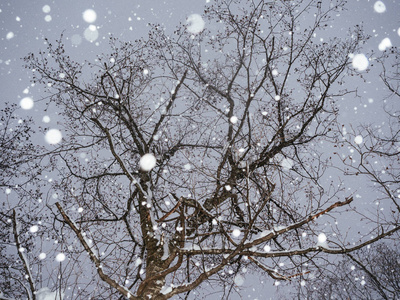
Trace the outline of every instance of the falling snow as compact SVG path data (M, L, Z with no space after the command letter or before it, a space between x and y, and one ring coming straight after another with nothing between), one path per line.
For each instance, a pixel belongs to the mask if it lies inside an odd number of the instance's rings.
M390 39L388 38L384 38L381 42L378 47L380 51L384 51L393 46L392 45L392 44Z
M139 20L147 20L142 15L138 16L139 12L139 7L134 7L127 9L127 13L131 14L129 25L121 21L122 17L118 19L112 19L117 13L116 7L107 7L107 9L103 10L96 6L96 11L92 9L80 9L75 13L76 21L71 21L71 27L66 29L65 34L65 41L68 46L83 53L91 53L96 46L103 45L105 50L107 46L104 41L114 32L106 26L116 25L117 23L122 24L117 33L123 35L131 24L130 30L134 31L139 27L133 23L139 24ZM34 24L35 29L35 33L29 32L28 27L32 25L27 22L27 12L20 11L16 12L19 16L15 14L11 14L12 18L8 21L17 24L13 27L3 28L2 39L6 48L11 49L10 51L15 51L22 48L22 40L30 45L31 42L33 47L43 47L43 44L33 44L34 40L42 42L42 36L51 33L55 39L59 37L59 33L58 29L59 23L58 8L55 3L51 2L52 7L43 4L37 5L36 10L38 14ZM355 51L365 52L365 54L361 53L350 55L351 67L360 72L367 70L370 66L372 71L376 57L370 53L375 53L376 49L380 51L386 51L392 47L393 51L397 45L396 37L393 34L400 36L400 28L397 28L398 24L380 31L378 25L376 28L375 36L371 39L373 42L367 46ZM63 117L63 112L59 112L55 113L50 111L42 111L40 107L41 103L38 96L35 93L34 85L29 86L25 83L18 88L26 88L23 93L24 97L20 100L20 90L13 95L13 101L20 106L22 110L21 114L29 115L46 124L52 122L53 126L57 126L60 116ZM366 106L349 104L350 112L353 106L357 106L354 110L359 112L361 116L363 108L365 114L370 113L376 106L381 105L385 101L372 92L366 90L362 100L359 101ZM192 34L192 38L204 31L206 25L205 18L198 14L192 14L187 17L186 24L186 29L188 33ZM385 18L391 11L392 3L386 0L387 8L383 1L368 2L368 13L366 19L374 14L374 18ZM156 166L157 162L155 155L149 153L142 156L139 161L139 166L142 171L149 172ZM44 139L48 144L53 145L59 144L63 140L63 135L60 130L52 128L45 133ZM48 287L44 287L36 291L36 299L41 300L49 300L62 299L58 292L52 292ZM188 177L190 176L200 163L190 160L191 164L185 163L183 160L179 162L178 171ZM272 115L270 107L261 103L260 107L253 111L255 117L266 121ZM357 131L365 136L356 135L353 140L354 143L361 146L356 147L353 143L353 151L359 150L367 147L371 137L364 135L363 131ZM8 74L17 74L17 70L10 68L8 71L7 66L12 66L13 62L13 57L4 53L0 61L4 73L9 72ZM47 255L44 251L48 252L50 262L53 263L54 257L54 249L51 251L45 248L32 254L35 258L41 260L45 264ZM271 65L268 76L277 77L270 80L277 80L283 78L285 75L284 71L278 63L275 66ZM39 235L44 228L40 222L37 222L41 226L35 225L29 226L24 229L26 235L33 238ZM288 157L282 159L278 159L274 162L287 171L292 169L294 165L294 161ZM241 287L245 281L245 277L240 274L236 274L230 278L236 286ZM14 197L18 191L18 187L11 186L3 189L8 198ZM146 68L141 71L145 79L147 79L156 74L156 69L149 66L151 72ZM85 206L85 212L82 207L74 206L73 213L80 217L89 212ZM236 185L232 186L225 183L228 181L221 181L222 186L227 192L234 193L237 189ZM318 242L317 245L326 246L327 237L324 233L320 233L317 238ZM272 100L281 101L281 95L275 95L275 93L280 93L280 91L276 91L268 95L268 101ZM352 134L348 125L349 134L344 127L343 132L346 136L346 143L352 144ZM232 146L237 153L243 153L248 149L241 144ZM66 260L66 255L63 253L58 253L55 258L55 261L62 262ZM134 257L132 264L136 267L141 266L143 262L141 258ZM239 238L242 234L241 229L234 229L231 233L232 237ZM339 102L342 109L346 109L347 102L351 102L350 95L343 102ZM258 248L257 251L261 252L263 251L269 253L271 249L270 245L266 245L262 248ZM165 285L160 293L165 294L172 291L172 287ZM310 234L308 237L304 231L301 236L306 240L310 239L312 242L316 237ZM212 220L212 225L224 224L225 220L221 220L217 218ZM239 120L237 116L232 116L228 121L232 124L237 124ZM90 153L76 158L81 162L90 157ZM128 165L136 166L138 158L136 155L132 160ZM159 139L163 142L162 134L157 133L154 138L155 141ZM58 198L60 194L54 193L49 196L50 200ZM66 76L64 72L54 76L64 80ZM289 100L283 92L282 97L283 101L279 103L281 104ZM320 37L318 35L317 41L327 40L329 38L324 36ZM170 209L174 204L170 201L165 201L165 205L170 205ZM21 247L20 250L29 254L28 248ZM299 279L300 285L304 287L307 282ZM364 279L357 282L363 286L367 283ZM235 106L235 112L241 117L239 108ZM182 231L184 227L179 226L175 227L177 231ZM33 37L29 40L24 37L29 34ZM227 116L225 113L223 121L227 124ZM143 24L154 21L149 18L146 22L141 22ZM3 6L0 11L4 16L5 12ZM213 24L207 25L207 30L212 28ZM163 230L160 224L155 230ZM54 179L49 176L45 180L51 181ZM128 36L127 39L133 39L137 36ZM167 19L161 19L162 23L166 23ZM285 173L295 173L295 169ZM378 94L383 92L376 87ZM168 243L166 243L164 249L168 249ZM266 140L271 137L260 137ZM355 267L351 265L351 270L354 271ZM275 285L278 286L280 282L276 281ZM249 295L249 298L254 299L253 295ZM123 19L128 20L127 14ZM347 25L340 26L347 29ZM333 241L333 236L329 235L331 240ZM251 282L246 275L247 282ZM239 126L230 126L235 129ZM17 78L12 79L17 83ZM353 116L348 111L350 118ZM194 8L193 11L201 11ZM44 127L49 125L40 124ZM82 202L78 205L85 205ZM19 58L23 55L19 53ZM280 72L274 68L279 68ZM293 109L289 106L288 110ZM92 48L83 48L85 47L94 47ZM375 101L370 97L374 97ZM143 274L143 270L139 270ZM172 12L170 17L173 17ZM287 48L282 50L287 51ZM277 106L277 103L272 104ZM40 140L43 141L43 136ZM207 3L211 1L206 0ZM291 155L286 153L284 155ZM79 215L75 212L81 213ZM274 247L274 251L277 251Z
M96 12L92 9L88 9L84 11L82 16L83 16L84 21L88 23L92 23L96 21L97 17L97 16Z
M36 233L39 229L40 228L36 225L34 225L30 227L29 231L32 233Z
M45 136L45 139L47 143L52 145L60 143L62 139L62 134L60 130L56 129L51 129L48 131L47 132Z
M198 34L204 30L205 24L205 23L201 15L197 14L192 14L188 16L187 21L186 21L188 25L187 27L187 31L193 34Z
M26 97L24 98L20 101L20 105L22 109L28 110L33 108L34 104L34 102L32 98L30 97Z
M51 9L49 5L45 5L42 7L42 11L47 14L48 13L52 10Z
M360 135L359 135L354 138L354 142L359 145L362 144L363 140L363 137Z
M353 56L352 61L352 65L355 69L359 71L363 71L367 69L369 65L369 62L367 57L363 54L357 54Z
M63 262L66 258L65 254L64 253L60 253L56 255L55 260L58 262Z
M14 38L14 33L12 32L8 32L6 36L6 39L9 40L13 38Z
M241 231L238 229L234 229L232 233L232 236L236 238L240 236L241 235Z
M318 236L318 243L320 244L324 244L327 240L327 238L325 234L324 233L320 233Z
M232 116L230 119L230 121L232 124L236 124L238 122L238 118L236 116Z
M265 245L263 249L264 249L265 252L270 252L271 251L271 247L269 245Z
M156 159L154 155L149 153L142 156L139 162L140 169L147 172L151 171L156 165Z
M84 36L87 41L92 42L96 41L98 39L99 35L99 33L96 26L94 25L88 25L90 26L86 28L84 32Z
M384 13L386 11L386 7L384 3L381 1L376 1L374 5L374 8L375 12L380 13Z

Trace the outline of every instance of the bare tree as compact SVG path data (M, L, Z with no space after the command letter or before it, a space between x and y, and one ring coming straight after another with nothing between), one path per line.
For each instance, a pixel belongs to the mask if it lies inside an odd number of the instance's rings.
M345 85L348 75L354 75L348 56L357 52L366 39L360 26L351 31L347 38L315 39L328 26L331 16L343 9L345 1L330 1L327 7L320 1L220 1L205 8L206 28L202 30L202 18L194 28L181 26L170 37L160 25L153 25L148 38L130 42L120 42L110 37L111 53L98 56L95 62L76 63L66 54L61 40L54 45L48 41L47 50L25 57L27 67L33 71L33 83L47 85L51 100L65 116L60 126L64 138L46 154L55 176L46 202L55 218L48 223L67 257L59 284L76 296L89 295L94 299L126 298L133 299L166 299L176 295L187 298L191 292L205 282L221 288L221 298L227 298L243 284L243 268L256 269L277 280L290 280L322 267L327 257L357 250L397 231L399 227L379 224L374 230L375 238L361 236L356 246L339 236L326 237L318 220L340 213L353 202L352 194L346 194L345 184L326 180L336 161L326 154L321 142L333 142L337 136L337 99L352 92Z
M29 231L30 226L36 223L37 219L26 212L36 207L30 200L40 196L40 185L37 181L37 174L41 169L38 164L33 158L37 158L37 150L31 140L33 133L31 119L24 119L17 114L18 110L17 105L6 103L4 108L0 112L0 186L5 193L1 200L0 217L0 299L8 299L8 297L22 297L26 296L30 299L35 299L35 277L31 274L32 263L37 263L37 259L31 262L27 252L31 252L33 245L33 236L25 236L20 234L21 229ZM20 223L17 219L21 212L23 217Z

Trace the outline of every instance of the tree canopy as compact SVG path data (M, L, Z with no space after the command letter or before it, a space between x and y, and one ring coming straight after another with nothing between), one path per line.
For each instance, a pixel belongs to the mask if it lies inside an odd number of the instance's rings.
M356 91L347 82L351 76L360 76L360 68L354 59L367 39L360 25L349 31L347 36L316 40L314 35L329 31L330 18L344 7L346 1L231 1L219 0L206 7L204 15L191 15L188 24L181 24L170 36L161 25L153 24L147 38L127 42L110 37L110 52L99 55L94 62L75 62L66 53L62 39L55 42L47 41L47 48L38 54L32 53L25 57L26 67L32 71L32 82L46 87L48 105L56 108L62 116L57 133L32 157L39 165L33 169L48 172L53 180L38 186L44 200L31 209L42 214L41 225L47 231L29 239L20 232L19 223L23 223L27 231L33 223L26 215L30 213L22 205L3 205L4 226L13 229L13 235L5 238L16 245L13 256L18 255L19 266L8 279L9 286L21 285L20 294L33 299L43 292L43 278L52 283L57 295L69 295L73 298L112 299L167 299L177 295L185 299L206 283L219 288L223 299L243 284L246 270L261 272L278 281L298 280L323 269L331 256L350 253L398 231L399 205L394 191L398 186L398 154L386 151L398 136L398 130L386 139L368 132L349 132L345 138L338 118L341 112L337 100ZM361 175L378 184L374 189L391 202L392 214L379 214L370 230L359 234L354 244L339 227L329 234L322 224L328 219L358 218L355 198L344 178ZM379 171L369 164L382 152L391 163L392 182L373 175ZM360 156L342 158L335 148L350 145ZM57 258L54 267L36 259L41 251ZM6 297L16 297L5 284L2 288ZM20 251L30 239L37 239L27 251Z

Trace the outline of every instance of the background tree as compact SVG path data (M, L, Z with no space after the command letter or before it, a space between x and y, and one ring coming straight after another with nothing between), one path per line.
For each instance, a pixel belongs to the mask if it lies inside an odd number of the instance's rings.
M384 243L380 243L369 248L364 248L357 251L353 254L348 254L329 271L326 271L319 281L316 279L304 282L302 287L300 282L299 294L296 299L397 299L400 294L400 280L398 270L400 266L400 257L397 247L391 247Z
M372 213L367 211L359 212L362 217L372 224L388 228L398 227L400 223L399 215L400 209L400 175L400 123L398 107L400 82L399 61L399 49L395 48L384 53L378 60L382 67L381 79L389 92L384 103L387 119L383 124L363 124L356 128L351 128L350 132L342 135L337 147L354 149L348 157L341 157L344 167L342 171L348 176L366 177L371 186L378 194L373 200L378 208ZM389 242L379 244L360 250L353 254L347 253L333 268L321 275L325 280L307 284L299 285L298 298L317 299L395 299L400 297L400 280L398 273L400 258L398 243L399 237L397 232ZM386 122L389 126L383 127Z
M258 270L277 280L290 280L322 267L327 256L351 252L393 233L400 228L377 224L374 239L364 238L362 232L357 246L339 236L326 237L318 218L332 216L353 201L353 196L345 193L345 185L327 175L337 162L320 143L335 141L338 115L337 99L351 92L345 86L346 76L355 74L348 56L357 53L366 39L360 26L351 31L347 38L334 38L316 41L313 37L327 29L331 16L343 9L344 1L332 1L328 4L317 1L246 2L240 1L217 1L205 9L206 29L200 15L191 16L189 26L181 26L169 37L160 25L153 25L148 38L126 43L110 38L111 53L98 56L95 63L80 64L69 59L60 40L54 45L49 42L47 50L25 57L27 67L33 71L33 83L47 85L51 102L65 115L60 125L63 137L46 155L52 166L53 182L45 202L52 211L47 222L67 260L60 259L58 282L61 288L75 297L149 299L166 299L176 295L185 297L204 282L221 287L223 299L243 283L243 270ZM91 68L87 75L84 67ZM305 18L313 20L308 25Z
M38 264L38 259L33 259L31 251L34 247L34 240L33 233L37 231L37 218L25 212L35 210L36 206L32 199L40 199L40 184L36 178L41 169L36 159L38 152L31 139L34 134L32 127L33 121L29 118L24 118L18 115L18 105L6 103L5 107L0 110L0 186L5 192L5 197L1 199L0 218L0 299L8 299L8 297L16 297L21 298L27 295L29 299L34 299L36 280L30 270ZM21 232L31 232L32 234L22 235Z

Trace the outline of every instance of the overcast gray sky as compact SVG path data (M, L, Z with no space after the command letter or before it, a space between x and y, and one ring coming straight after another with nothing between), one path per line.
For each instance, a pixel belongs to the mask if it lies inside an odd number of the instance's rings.
M179 22L185 22L187 16L193 13L202 13L205 4L214 0L184 0L150 1L138 0L132 1L124 0L111 2L106 0L88 1L41 1L19 0L17 1L0 1L0 18L1 22L0 49L0 75L2 92L1 103L6 101L18 103L22 97L31 96L36 102L41 96L37 89L30 87L28 72L22 68L22 62L21 58L31 51L36 52L40 49L45 48L43 37L56 40L64 32L68 53L78 60L93 60L95 55L107 50L108 35L112 34L124 40L133 40L146 34L148 29L147 22L164 24L168 30L173 30ZM350 0L348 4L348 11L344 12L337 16L332 24L333 33L341 35L356 24L363 23L367 34L372 34L372 38L365 48L365 54L371 53L372 50L379 52L378 46L384 38L389 38L393 46L399 46L400 38L398 31L400 24L399 14L400 10L400 1L394 0L387 0L383 1L386 7L385 12L379 13L374 9L374 4L378 1L362 0ZM369 115L378 111L370 108L376 105L380 106L379 102L369 103L367 99L379 97L376 90L379 86L376 77L371 77L371 86L366 92L365 103L356 103L349 102L344 105L348 116L355 113L359 115L365 113ZM84 20L83 14L87 9L93 9L96 13L95 22L89 23ZM44 114L39 104L28 113L41 119ZM90 42L85 37L85 29L89 34L89 38L94 38L98 32L98 38ZM89 25L95 25L95 32L88 29ZM357 110L353 109L355 104L360 106Z
M32 87L29 78L30 71L24 69L22 58L29 52L36 52L45 48L44 37L54 41L64 32L66 47L69 54L79 61L93 61L96 55L108 50L108 38L111 34L123 40L133 40L146 34L148 30L147 23L161 23L171 32L179 22L185 22L187 16L193 13L202 13L206 3L214 0L129 0L111 1L107 0L87 1L40 1L24 0L10 1L0 0L0 20L1 24L0 43L0 84L1 90L0 107L6 102L19 103L21 99L28 96L37 101L43 96L39 87ZM348 10L336 16L332 24L333 33L338 35L345 34L348 29L363 22L367 34L373 36L363 51L368 57L373 51L380 52L379 45L384 38L389 38L393 46L400 46L400 0L383 0L385 10L373 0L349 0ZM351 97L340 103L341 115L346 123L368 120L378 122L383 118L382 109L384 96L387 95L376 72L373 70L367 77L369 83L359 86L360 98ZM255 282L246 282L247 290L243 293L244 299L251 298L265 299L265 295L271 295L272 281L262 286ZM57 116L53 113L44 112L43 102L36 101L33 109L21 111L21 115L31 115L40 123L47 114L50 118L49 126L56 126ZM92 14L82 15L88 9L92 9L96 14L96 20ZM261 276L256 279L265 282L265 278ZM354 84L357 88L360 82L355 80Z

